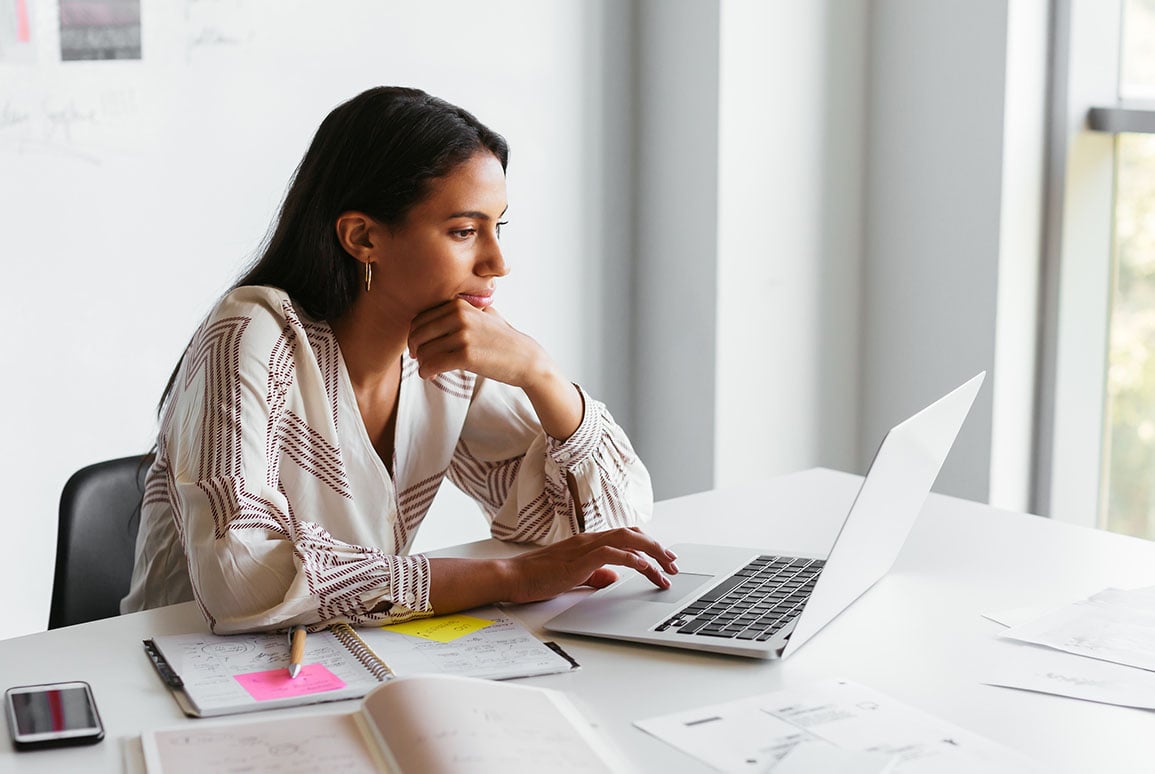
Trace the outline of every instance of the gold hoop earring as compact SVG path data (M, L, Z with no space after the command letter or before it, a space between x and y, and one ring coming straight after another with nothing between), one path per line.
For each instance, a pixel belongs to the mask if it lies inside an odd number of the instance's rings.
M372 267L370 262L366 261L365 266L365 276L364 280L365 284L365 291L370 292L372 277Z

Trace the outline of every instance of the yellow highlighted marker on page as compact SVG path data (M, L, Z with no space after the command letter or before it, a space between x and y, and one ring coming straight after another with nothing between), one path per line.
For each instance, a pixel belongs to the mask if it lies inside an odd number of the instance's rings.
M381 627L384 630L422 638L443 643L447 643L468 635L492 625L493 621L472 616L456 614L410 621Z

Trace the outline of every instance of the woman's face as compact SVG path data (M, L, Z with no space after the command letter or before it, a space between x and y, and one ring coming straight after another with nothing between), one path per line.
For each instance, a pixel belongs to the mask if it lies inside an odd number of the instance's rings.
M492 303L497 278L508 273L499 242L501 219L507 207L505 174L499 160L489 152L483 150L456 167L445 177L434 180L426 198L410 210L403 224L395 228L380 227L381 245L373 271L373 295L380 292L392 310L403 311L410 319L425 310L460 297L481 309Z

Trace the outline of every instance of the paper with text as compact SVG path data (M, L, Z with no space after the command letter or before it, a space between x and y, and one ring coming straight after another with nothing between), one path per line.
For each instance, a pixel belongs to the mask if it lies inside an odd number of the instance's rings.
M815 774L819 772L835 772L839 774L887 774L894 771L898 760L892 756L881 753L868 753L844 749L822 741L814 740L800 742L790 749L773 767L773 774Z
M1155 671L1155 589L1126 590L1107 589L1085 600L1062 607L1032 621L1014 626L1001 633L1001 637L1042 645L1082 656Z
M1155 672L1076 655L1045 647L1009 640L998 642L997 659L983 669L981 680L986 684L1032 691L1114 705L1155 710Z
M338 712L217 725L188 724L176 729L144 732L141 741L149 774L190 774L202 772L243 772L247 774L283 774L309 772L332 774L363 774L367 772L505 774L516 772L549 772L553 774L609 774L632 771L616 748L583 716L564 694L540 688L445 675L427 675L390 680L370 692L356 712Z
M141 736L145 762L149 774L203 774L207 772L243 772L247 774L298 774L302 772L325 772L329 774L372 774L383 770L383 762L371 749L355 718L355 712L264 721L257 724L205 725L200 722L183 728L159 731Z
M861 685L846 681L834 680L807 687L776 692L641 721L634 725L723 772L772 772L801 743L825 743L854 752L874 754L888 760L886 770L906 774L959 774L981 771L989 774L1042 771L1020 754Z
M497 608L490 607L474 611L474 616L447 616L454 619L471 617L489 624L447 641L398 633L395 626L359 629L358 633L368 646L386 662L396 675L402 676L429 673L448 674L480 678L501 679L556 673L570 670L573 665L546 645L518 622Z
M510 774L514 772L549 772L553 774L587 774L630 771L616 749L594 731L593 727L561 693L532 687L439 675L398 679L370 694L363 705L369 726L379 734L383 747L389 750L398 769L403 772L468 772L472 774Z
M360 698L379 683L329 631L323 631L307 635L303 671L306 682L288 681L289 647L285 635L262 633L221 636L204 633L157 636L154 640L172 668L184 682L184 692L202 715L224 714L305 703L311 695L319 699Z

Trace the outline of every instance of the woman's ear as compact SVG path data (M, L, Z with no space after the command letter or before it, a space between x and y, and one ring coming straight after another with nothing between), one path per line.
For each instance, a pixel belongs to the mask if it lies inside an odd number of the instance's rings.
M356 211L348 211L338 216L335 225L337 237L344 250L355 259L364 263L372 261L373 248L380 246L375 244L378 225L372 217L364 213Z

